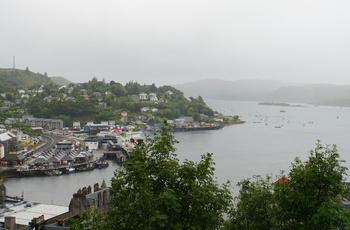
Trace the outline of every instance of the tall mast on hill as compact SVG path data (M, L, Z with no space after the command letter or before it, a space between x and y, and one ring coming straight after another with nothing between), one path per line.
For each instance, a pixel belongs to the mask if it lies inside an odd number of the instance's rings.
M13 70L15 70L15 56L13 56Z

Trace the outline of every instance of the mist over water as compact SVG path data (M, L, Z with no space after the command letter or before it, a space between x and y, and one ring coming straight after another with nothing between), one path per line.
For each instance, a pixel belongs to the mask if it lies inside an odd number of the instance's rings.
M212 148L209 144L205 148L214 153L214 158L217 164L217 175L219 180L228 179L236 182L240 180L251 176L255 174L277 174L282 170L288 171L291 162L297 157L305 160L308 156L308 152L315 147L316 140L321 140L321 144L337 144L341 158L350 163L350 147L348 143L348 139L350 132L350 108L330 107L307 105L300 107L263 106L255 102L215 101L210 100L206 103L216 110L225 114L234 115L240 115L242 120L246 121L246 124L226 127L213 137L217 147ZM276 125L281 126L281 128L275 128ZM284 109L286 112L279 112ZM204 145L208 141L203 141Z
M317 140L321 140L321 144L336 144L342 160L346 160L346 166L350 168L350 147L348 143L350 131L350 108L331 107L307 105L299 107L262 106L255 102L246 102L211 100L205 100L210 107L219 112L229 115L239 115L246 124L228 126L220 130L175 133L175 137L180 143L176 145L178 157L181 161L186 160L199 161L201 156L208 152L213 154L216 169L215 174L220 184L230 180L233 186L239 181L257 174L277 176L281 170L289 171L289 166L296 156L306 160L309 150L314 149ZM23 191L25 200L68 206L73 193L80 188L97 183L101 184L104 178L109 187L114 170L119 167L116 163L110 162L110 166L104 169L53 177L14 178L5 180L8 196L20 196ZM286 112L280 112L283 108ZM280 128L274 128L277 124Z

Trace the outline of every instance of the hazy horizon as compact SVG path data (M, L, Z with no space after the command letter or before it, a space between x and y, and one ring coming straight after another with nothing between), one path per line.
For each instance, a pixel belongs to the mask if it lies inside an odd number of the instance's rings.
M213 1L203 0L183 1L140 0L130 1L78 1L13 0L0 3L3 11L0 17L0 24L2 29L0 63L0 68L12 68L14 55L16 68L24 70L27 66L32 72L47 73L49 77L62 76L73 82L86 82L95 77L99 80L114 81L124 84L130 81L136 81L142 84L171 85L181 84L203 79L234 80L254 79L259 80L277 80L283 82L300 83L350 85L350 69L347 64L350 54L349 33L347 29L350 22L350 2L344 1L305 0L301 1L254 0L242 1Z

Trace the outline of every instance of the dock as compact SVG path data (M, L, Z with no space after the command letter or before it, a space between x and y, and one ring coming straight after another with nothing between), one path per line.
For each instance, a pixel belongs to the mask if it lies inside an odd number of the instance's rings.
M222 126L218 125L214 125L216 126L182 126L184 127L178 126L174 127L173 130L175 132L181 132L196 131L211 130L215 130L222 129Z

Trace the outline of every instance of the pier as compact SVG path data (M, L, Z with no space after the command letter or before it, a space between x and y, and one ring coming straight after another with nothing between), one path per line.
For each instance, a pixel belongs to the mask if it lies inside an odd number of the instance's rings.
M215 130L222 129L222 126L216 125L214 126L182 126L184 127L180 126L177 126L173 128L173 131L176 132L181 132L196 131L211 130Z
M16 173L11 174L19 177L32 176L57 176L62 174L66 174L74 172L85 171L92 170L98 167L96 165L98 161L99 160L92 160L94 161L90 161L68 165L53 166L45 167L39 167L31 169L21 169L16 170ZM74 168L74 171L69 170ZM56 172L61 172L59 173L54 173Z

